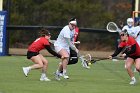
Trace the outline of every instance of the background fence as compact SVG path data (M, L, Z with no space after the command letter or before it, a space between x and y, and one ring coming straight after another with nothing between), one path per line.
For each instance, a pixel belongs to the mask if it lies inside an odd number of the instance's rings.
M80 34L79 39L81 43L79 47L80 50L83 51L110 51L114 49L116 45L116 41L118 37L118 34L116 33L109 33L107 30L103 29L84 28L80 28ZM46 28L50 31L52 36L51 39L56 40L57 37L62 28L63 27L53 26L7 26L8 37L8 43L9 49L27 49L30 43L32 43L38 36L38 31L42 28ZM18 51L13 50L12 54L17 54ZM24 52L26 51L22 51ZM24 54L26 53L22 53Z

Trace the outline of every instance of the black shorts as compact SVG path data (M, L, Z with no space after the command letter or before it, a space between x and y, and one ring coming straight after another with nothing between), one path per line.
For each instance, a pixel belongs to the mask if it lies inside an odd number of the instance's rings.
M135 59L140 58L140 56L127 56L129 57L135 60Z
M27 51L27 59L30 59L34 56L36 56L40 53L36 52Z
M68 64L68 65L75 64L79 61L78 60L77 53L73 50L70 48L70 58Z

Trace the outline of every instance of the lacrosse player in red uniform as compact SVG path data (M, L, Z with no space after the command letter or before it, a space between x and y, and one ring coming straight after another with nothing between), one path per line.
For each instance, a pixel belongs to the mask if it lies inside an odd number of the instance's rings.
M70 58L68 64L68 65L75 64L78 62L78 57L76 52L70 48ZM74 30L74 35L72 41L74 45L75 43L75 45L78 49L78 45L80 44L80 41L78 41L79 37L79 28L76 26ZM71 18L69 22L73 20L76 20L76 18Z
M119 45L117 50L110 56L108 57L111 59L116 56L122 51L123 52L122 56L127 56L126 62L125 63L125 67L131 79L131 82L128 84L134 85L136 82L136 78L135 80L134 74L131 68L134 63L136 69L137 69L138 72L140 72L140 48L137 42L133 37L129 36L128 32L126 31L128 30L123 30L125 31L120 32L120 35L121 41ZM124 48L126 49L123 49Z
M31 71L33 69L42 69L41 78L40 76L40 81L50 81L50 80L46 75L46 71L48 66L48 62L43 55L39 53L41 50L46 48L50 54L51 53L53 55L59 57L57 58L61 58L61 56L51 49L50 45L49 40L51 36L48 30L44 29L43 28L40 32L40 34L41 36L34 41L28 48L27 54L27 58L31 60L31 61L35 63L36 64L27 67L23 67L23 71L26 77L28 75L29 71Z

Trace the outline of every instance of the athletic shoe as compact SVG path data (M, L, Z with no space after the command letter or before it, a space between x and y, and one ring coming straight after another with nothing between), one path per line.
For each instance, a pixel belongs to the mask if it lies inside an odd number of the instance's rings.
M55 72L54 74L55 76L56 81L57 80L61 80L60 77L59 73Z
M132 85L136 84L136 80L133 80L128 84Z
M47 77L42 77L41 76L40 81L52 81Z
M63 74L63 78L66 79L70 79L68 78L70 77L65 74Z
M60 75L59 76L63 77L61 76L63 76L63 72L58 74Z
M90 66L86 66L87 69L90 69Z
M27 77L29 72L29 68L27 67L22 67L23 71L25 76Z

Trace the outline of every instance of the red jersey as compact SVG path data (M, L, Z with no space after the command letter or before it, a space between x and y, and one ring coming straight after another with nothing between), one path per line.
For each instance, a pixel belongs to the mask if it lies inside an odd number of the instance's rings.
M79 29L80 28L76 27L74 33L74 42L76 42L79 34Z
M129 35L128 40L127 42L120 42L119 47L129 47L130 51L131 50L131 46L135 44L136 44L136 49L135 53L128 55L129 56L140 56L140 48L138 44L134 38L130 36Z
M28 47L28 51L37 52L38 52L46 47L44 46L46 45L50 45L49 41L44 37L41 37L37 39Z

